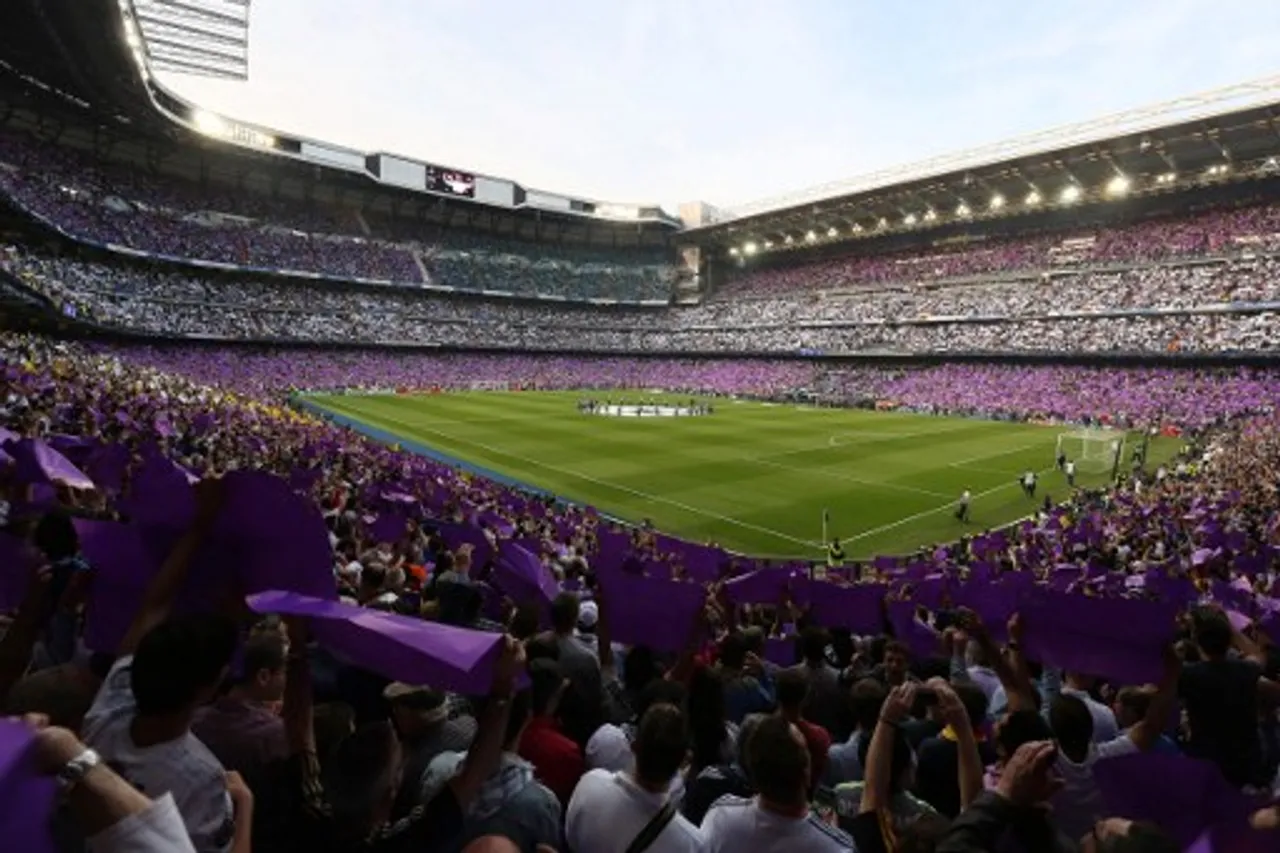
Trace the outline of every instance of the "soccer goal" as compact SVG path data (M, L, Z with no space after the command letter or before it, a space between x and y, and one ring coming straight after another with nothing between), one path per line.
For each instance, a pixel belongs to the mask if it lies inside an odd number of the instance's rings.
M478 380L467 383L468 390L475 391L505 391L510 390L511 383L507 381L495 380Z
M1110 473L1124 453L1125 433L1113 430L1093 429L1062 433L1057 436L1056 457L1065 455L1068 460L1075 461L1078 471L1094 473Z

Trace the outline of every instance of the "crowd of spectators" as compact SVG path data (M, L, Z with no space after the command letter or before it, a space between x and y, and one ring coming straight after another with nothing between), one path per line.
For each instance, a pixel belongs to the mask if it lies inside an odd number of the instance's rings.
M374 231L357 211L288 202L148 176L137 169L109 163L82 152L34 143L23 136L0 133L0 192L23 209L54 224L75 238L166 256L254 268L297 271L337 279L364 279L412 286L427 283L468 291L492 290L529 295L664 302L669 299L673 277L669 265L650 251L567 250L559 253L546 246L452 236L427 244L418 236L394 242L384 230Z
M1266 250L1280 246L1280 206L1260 205L1231 209L1216 209L1193 215L1030 237L1006 238L976 238L921 252L918 248L891 253L859 255L807 264L767 269L744 269L724 291L735 296L758 296L818 290L851 289L1033 271L1233 254L1243 249Z
M1112 273L1079 273L1060 277L867 292L854 296L721 300L690 308L628 308L453 297L419 289L339 286L322 282L196 273L153 264L95 262L30 253L14 246L0 249L0 267L55 301L64 312L112 326L164 335L345 342L642 352L936 352L991 351L1258 352L1273 348L1278 261L1270 257L1243 258L1221 263L1147 267Z
M554 503L364 438L281 405L270 380L243 380L266 364L217 352L109 348L0 336L1 609L15 608L0 645L0 747L7 839L23 850L171 851L700 851L1083 851L1274 850L1280 830L1279 605L1280 432L1259 374L1216 374L1220 395L1197 399L1210 374L1131 376L1116 383L1126 412L1150 406L1144 387L1164 381L1167 405L1205 409L1186 451L1162 476L1143 470L1108 491L1080 491L1022 524L903 557L800 570L614 525L590 510ZM967 405L997 405L1007 386L992 372ZM788 367L743 373L739 390L761 392ZM1235 390L1258 402L1251 414L1212 411ZM1101 383L1100 373L1075 372L1081 392Z

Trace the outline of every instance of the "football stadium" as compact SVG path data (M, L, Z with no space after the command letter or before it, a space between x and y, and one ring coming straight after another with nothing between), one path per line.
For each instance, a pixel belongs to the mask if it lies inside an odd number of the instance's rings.
M1099 116L743 203L617 201L542 186L535 130L456 156L390 151L252 119L193 97L192 81L213 81L247 109L263 60L253 24L287 5L245 0L12 0L0 14L0 650L0 847L17 851L449 851L453 853L772 851L1134 853L1280 851L1280 77L1256 79ZM656 166L690 146L658 133L651 162L626 148L627 180L682 182ZM457 67L459 99L489 79L479 65ZM390 101L367 90L348 124L364 122ZM536 177L480 167L504 151ZM596 167L585 143L571 148L584 172ZM452 62L467 51L440 42L431 51ZM368 7L370 33L394 13ZM354 47L333 64L364 62Z

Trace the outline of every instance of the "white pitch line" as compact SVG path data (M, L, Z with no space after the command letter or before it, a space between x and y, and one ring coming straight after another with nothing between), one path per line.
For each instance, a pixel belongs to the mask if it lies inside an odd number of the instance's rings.
M956 467L965 466L970 463L990 459L998 458L1039 446L1043 443L1038 441L1007 450L994 453L988 453L949 463L949 467Z
M813 548L820 548L822 544L793 537L782 532L702 509L661 496L644 492L519 455L468 439L460 438L449 433L381 414L375 414L373 420L397 424L419 432L432 433L450 440L482 449L492 454L514 460L610 488L655 502L666 504L693 513L773 536L780 539Z
M835 471L819 469L801 468L785 465L760 458L739 460L754 464L772 467L793 472L827 477L869 486L920 494L932 497L947 497L944 493L888 482L865 479Z
M958 503L958 498L942 505L866 531L850 537L841 537L842 542L856 541L889 530L894 529L905 524L941 511L955 508ZM1017 484L1015 480L972 495L974 500ZM1055 470L1054 465L1036 472L1038 476Z

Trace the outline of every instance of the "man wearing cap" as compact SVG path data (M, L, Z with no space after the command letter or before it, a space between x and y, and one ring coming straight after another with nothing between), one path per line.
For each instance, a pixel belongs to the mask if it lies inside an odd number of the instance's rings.
M389 704L393 721L402 744L404 755L403 779L393 808L393 817L400 817L408 813L418 802L421 789L420 780L433 759L447 751L464 752L469 749L476 735L476 720L468 714L451 715L451 705L448 694L425 686L393 682L384 689L383 695Z

